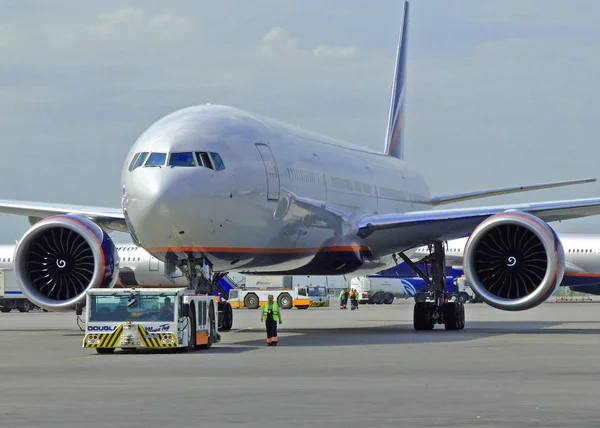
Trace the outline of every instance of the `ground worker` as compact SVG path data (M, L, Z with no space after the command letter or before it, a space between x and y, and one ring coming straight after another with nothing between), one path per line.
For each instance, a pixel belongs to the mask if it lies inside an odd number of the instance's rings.
M351 289L349 294L351 302L351 310L354 310L356 305L356 293L354 289Z
M281 316L279 311L278 304L274 299L274 295L268 295L268 301L264 304L263 309L261 316L261 322L265 321L267 337L267 342L268 346L277 346L278 341L277 332L277 323L282 324Z
M355 309L358 309L359 307L359 301L360 299L358 291L355 289L354 288L355 298Z
M346 307L348 296L347 290L344 287L340 293L340 297L339 295L340 301L340 309L346 309Z

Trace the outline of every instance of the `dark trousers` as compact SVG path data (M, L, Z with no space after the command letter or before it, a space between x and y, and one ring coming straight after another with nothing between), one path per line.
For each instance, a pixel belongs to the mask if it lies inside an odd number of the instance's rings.
M267 343L275 343L278 341L277 334L277 321L274 320L270 317L268 317L265 324L266 326L267 339Z

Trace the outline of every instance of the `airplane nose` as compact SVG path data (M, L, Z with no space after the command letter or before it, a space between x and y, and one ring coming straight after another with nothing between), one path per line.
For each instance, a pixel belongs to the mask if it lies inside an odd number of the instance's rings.
M189 197L190 186L183 181L178 181L158 170L143 171L144 176L130 182L126 188L123 204L123 208L126 213L129 226L138 241L146 248L160 246L176 237L180 227L179 209L182 201Z

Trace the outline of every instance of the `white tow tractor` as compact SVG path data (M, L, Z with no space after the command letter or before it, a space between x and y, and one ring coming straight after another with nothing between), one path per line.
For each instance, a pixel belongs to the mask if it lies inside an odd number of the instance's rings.
M85 335L83 341L83 348L94 348L100 354L112 353L117 348L132 350L145 349L181 348L187 351L198 349L209 349L211 345L220 341L220 335L218 329L218 302L216 296L204 295L197 295L186 289L141 289L131 288L113 289L92 289L87 292L85 306ZM83 312L83 302L76 304L76 312L79 317Z

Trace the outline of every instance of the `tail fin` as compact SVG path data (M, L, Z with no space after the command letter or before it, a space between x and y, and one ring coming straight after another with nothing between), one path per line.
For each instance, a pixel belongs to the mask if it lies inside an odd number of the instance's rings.
M405 68L406 60L409 7L408 1L404 1L403 20L398 43L396 63L388 121L386 138L385 153L399 159L403 159L404 143L404 104L406 83L406 73Z

